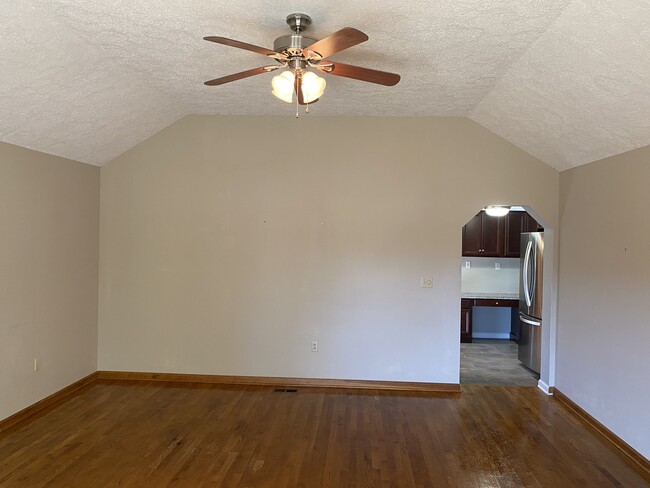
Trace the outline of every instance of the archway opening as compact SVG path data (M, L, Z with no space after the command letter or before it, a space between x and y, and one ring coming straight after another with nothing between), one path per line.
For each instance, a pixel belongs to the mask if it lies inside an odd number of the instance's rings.
M555 324L552 314L554 273L553 258L553 232L545 226L543 219L528 205L509 206L507 215L490 216L484 207L462 227L460 325L460 383L520 386L539 386L547 392L553 368L551 339Z

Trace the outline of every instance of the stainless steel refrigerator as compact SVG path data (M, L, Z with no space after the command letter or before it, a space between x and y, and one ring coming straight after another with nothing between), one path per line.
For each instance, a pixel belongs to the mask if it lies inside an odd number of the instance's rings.
M521 363L528 368L538 373L540 372L541 356L541 332L543 324L542 315L543 263L544 239L543 233L537 232L521 234L519 310L520 339L518 351L518 357Z

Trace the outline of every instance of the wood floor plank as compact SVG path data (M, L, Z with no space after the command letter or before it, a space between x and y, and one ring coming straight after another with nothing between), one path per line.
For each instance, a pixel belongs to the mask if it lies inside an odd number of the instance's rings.
M101 380L79 390L75 395L25 422L0 433L0 487L183 487L268 488L283 487L496 488L648 487L648 483L595 434L535 388L467 385L462 395L313 389L303 388L294 393L274 393L271 387Z

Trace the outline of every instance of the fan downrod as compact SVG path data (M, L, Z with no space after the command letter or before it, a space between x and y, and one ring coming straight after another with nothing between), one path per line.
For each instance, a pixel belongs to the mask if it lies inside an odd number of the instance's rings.
M311 25L312 21L308 15L300 13L294 13L287 16L286 22L295 34L281 36L274 40L274 51L283 53L290 57L297 57L301 56L302 50L308 46L315 43L318 40L301 34Z

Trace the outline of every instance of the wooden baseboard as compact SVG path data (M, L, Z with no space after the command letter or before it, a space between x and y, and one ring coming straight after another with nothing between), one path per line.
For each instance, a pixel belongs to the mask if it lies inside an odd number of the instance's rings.
M98 371L87 376L5 419L0 421L0 432L4 431L65 399L80 389L98 380L160 381L167 382L201 383L252 386L301 387L396 391L430 393L460 393L460 384L385 381L306 378L211 375L166 373L103 371Z
M0 421L0 433L44 410L55 405L68 397L80 389L90 384L96 380L97 373L95 372L79 380L18 412L7 418Z
M404 382L398 381L357 380L337 379L305 378L213 375L168 373L106 371L105 371L97 371L97 379L143 381L154 381L200 383L254 386L298 387L351 389L368 390L379 390L436 393L459 393L461 389L459 384L445 383Z
M592 416L568 397L556 388L554 388L553 397L562 404L576 416L580 420L616 448L623 456L626 461L647 480L650 481L650 461L633 448Z

